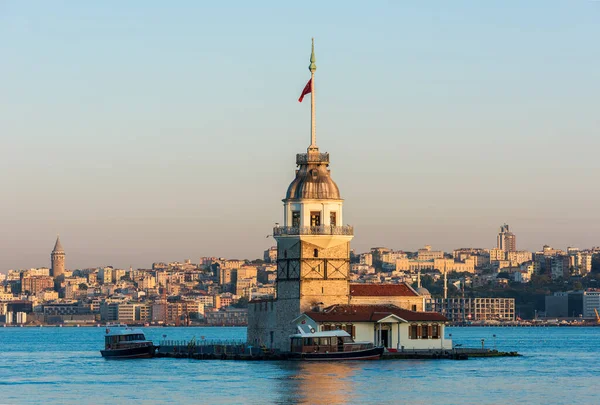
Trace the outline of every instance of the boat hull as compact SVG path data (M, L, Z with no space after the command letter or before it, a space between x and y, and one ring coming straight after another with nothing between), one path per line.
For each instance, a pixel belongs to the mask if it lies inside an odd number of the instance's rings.
M154 345L145 346L132 348L128 348L109 350L101 350L102 357L109 358L117 359L142 358L150 358L154 356L156 349Z
M373 348L357 351L332 352L328 353L291 353L289 358L293 360L320 361L329 361L352 360L375 360L379 359L383 353L384 349L383 347L375 347Z

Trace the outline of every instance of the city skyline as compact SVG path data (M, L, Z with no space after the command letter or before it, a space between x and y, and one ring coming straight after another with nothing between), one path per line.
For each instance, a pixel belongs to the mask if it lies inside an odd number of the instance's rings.
M157 5L147 7L140 22L130 5L116 10L100 5L27 9L19 5L3 5L1 32L16 43L1 46L11 63L0 65L0 73L12 79L0 96L2 147L0 167L6 174L0 184L9 193L0 212L4 249L0 258L0 271L49 265L50 244L59 232L68 253L68 269L102 265L148 267L150 260L180 260L209 255L253 259L272 244L270 225L282 221L281 192L287 185L294 156L309 140L308 107L295 101L306 82L306 41L314 35L319 45L319 126L321 150L330 153L334 173L346 200L345 221L358 231L351 247L359 252L378 245L414 251L426 243L447 251L460 247L494 247L496 227L508 222L518 235L518 249L537 250L543 245L593 247L600 227L592 176L600 167L593 154L598 124L592 108L599 88L597 57L584 42L598 31L589 12L594 4L566 7L560 3L536 2L519 7L520 13L498 7L454 4L430 9L427 5L386 7L389 15L376 21L334 6L320 7L316 17L300 29L261 14L261 8L234 11L231 20L210 43L194 41L217 27L194 25L196 16L226 14L226 9L188 4L166 10ZM292 14L293 22L305 24L309 11L291 7L268 8L275 17ZM527 31L529 18L539 18L538 31ZM48 51L63 56L45 64ZM339 22L334 29L327 27L329 18ZM274 29L285 33L276 39L271 35ZM577 154L564 152L576 146Z
M62 272L65 268L70 270L83 269L100 268L108 266L120 269L131 268L147 269L151 268L154 263L181 263L187 260L191 260L194 263L197 258L216 257L232 260L251 260L262 259L261 251L253 256L243 257L238 255L228 256L223 256L211 254L197 255L196 256L188 255L184 257L170 258L168 260L152 258L143 264L137 265L130 264L126 265L122 265L106 262L98 263L85 266L65 266L64 263L65 252L60 241L60 235L57 235L54 246L50 254L49 265L39 265L15 267L8 269L0 269L0 273L6 273L10 270L41 268L48 268L54 275L53 259L57 252L62 256ZM584 250L595 248L597 246L552 246L545 244L533 249L517 249L520 251L539 252L548 247L555 249L565 250L568 248L574 248ZM450 249L441 249L444 253L449 253L456 250L465 249L504 250L497 246L457 246ZM413 249L405 249L395 246L385 246L393 251L416 252L423 250L423 247L431 249L431 245L425 244ZM355 254L367 253L373 250L384 246L381 245L377 246L373 245L360 251L352 248ZM500 236L504 230L508 231L508 224L503 224L500 228ZM272 246L268 246L265 250L269 250ZM436 245L432 247L438 248Z

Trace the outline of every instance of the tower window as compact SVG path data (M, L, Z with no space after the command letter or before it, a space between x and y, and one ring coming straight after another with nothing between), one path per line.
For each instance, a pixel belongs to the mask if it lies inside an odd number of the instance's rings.
M337 226L337 217L336 212L330 212L330 225L333 226Z
M318 249L314 249L314 250L313 254L314 252L314 257L317 258L318 256Z
M321 224L321 213L318 211L311 211L311 215L310 213L311 219L311 226L315 227L316 226L320 226Z
M300 211L292 211L292 227L300 227Z

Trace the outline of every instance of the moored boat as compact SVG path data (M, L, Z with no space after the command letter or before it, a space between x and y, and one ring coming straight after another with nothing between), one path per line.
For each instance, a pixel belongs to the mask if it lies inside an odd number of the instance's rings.
M340 360L375 360L380 358L384 350L384 347L376 347L370 342L355 342L352 338L350 334L342 330L327 331L306 333L299 329L300 333L290 336L291 342L290 359L301 360L327 360L331 361Z
M154 356L156 349L152 341L147 340L142 330L129 328L125 325L107 325L105 337L105 349L101 351L101 355L106 358L149 358Z

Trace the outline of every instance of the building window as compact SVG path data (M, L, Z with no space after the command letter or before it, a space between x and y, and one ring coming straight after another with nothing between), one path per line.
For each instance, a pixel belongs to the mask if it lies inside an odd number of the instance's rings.
M417 310L417 305L412 305L412 311L416 312Z
M439 339L440 337L440 329L438 324L433 324L432 327L432 333L431 335L432 339Z
M318 258L318 249L314 249L313 256L316 258Z
M321 225L321 213L318 211L311 211L310 217L311 219L311 226L315 227Z
M292 211L292 227L300 227L300 211Z
M410 339L418 339L418 325L416 324L411 324L410 327L410 331L409 335Z
M330 225L333 226L337 226L337 217L336 212L330 212Z
M344 328L342 329L344 330L354 338L355 336L355 326L352 324L346 324Z
M429 329L427 324L423 324L421 327L421 338L424 339L428 339L429 333Z

